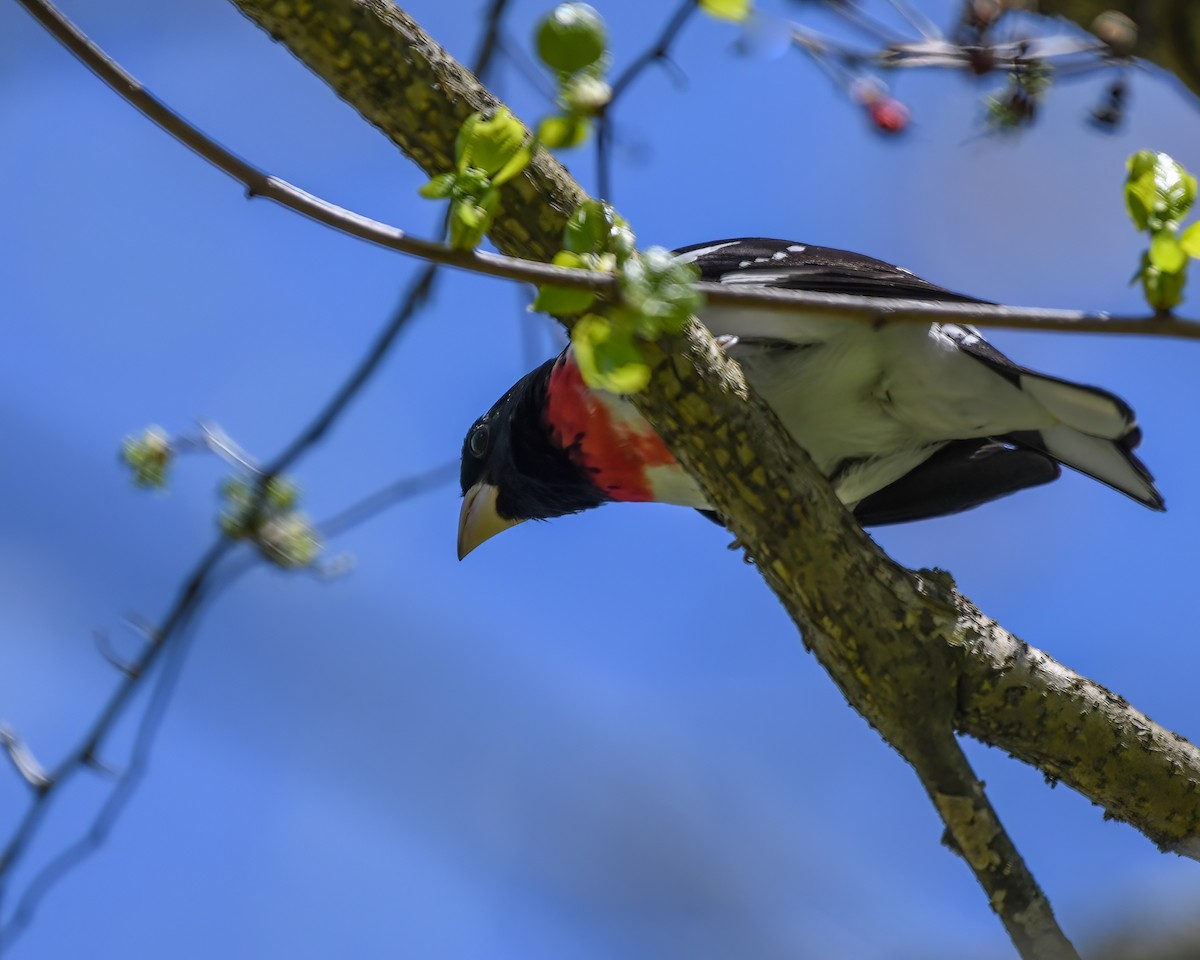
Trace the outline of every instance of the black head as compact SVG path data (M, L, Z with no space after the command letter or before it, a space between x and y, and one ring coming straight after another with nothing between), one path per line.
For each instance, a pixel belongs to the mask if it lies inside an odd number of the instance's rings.
M487 413L477 419L465 436L462 451L460 479L464 501L460 516L458 550L460 559L485 540L527 519L547 519L584 510L611 499L591 482L589 473L572 458L570 449L557 440L546 416L548 390L556 359L549 360L518 381Z

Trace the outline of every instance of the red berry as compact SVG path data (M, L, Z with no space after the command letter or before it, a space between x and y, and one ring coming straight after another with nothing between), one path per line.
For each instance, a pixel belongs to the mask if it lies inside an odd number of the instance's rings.
M876 128L887 134L895 134L903 132L907 127L909 120L909 110L902 102L890 97L882 97L866 104L867 111Z

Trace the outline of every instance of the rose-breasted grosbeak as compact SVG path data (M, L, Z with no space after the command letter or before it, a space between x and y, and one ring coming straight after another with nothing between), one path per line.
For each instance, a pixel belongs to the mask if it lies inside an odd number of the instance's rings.
M1056 478L1064 463L1156 510L1164 507L1151 475L1132 452L1141 438L1131 408L1110 392L1039 374L1010 362L972 328L954 323L870 325L812 311L789 313L708 306L699 317L740 364L750 382L864 526L903 522L953 513ZM468 432L462 450L459 558L495 534L522 521L556 517L614 501L656 501L708 509L703 494L628 399L586 387L569 348L518 381ZM921 280L905 269L845 251L769 239L738 239L695 245L676 252L680 260L696 264L704 281L936 301L980 302Z

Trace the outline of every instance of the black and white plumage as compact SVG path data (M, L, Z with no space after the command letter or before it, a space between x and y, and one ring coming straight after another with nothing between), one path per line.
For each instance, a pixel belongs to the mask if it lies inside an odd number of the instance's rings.
M869 325L813 310L786 312L708 305L699 316L741 366L754 387L864 525L910 521L952 513L1057 478L1060 464L1072 467L1159 511L1164 505L1150 474L1133 452L1141 437L1131 407L1107 391L1040 374L1010 362L972 328L953 323ZM464 447L460 554L519 520L560 515L611 500L655 500L706 509L701 490L673 460L629 400L584 387L569 351L526 377L473 426ZM695 264L705 281L929 301L982 302L931 284L898 267L858 254L781 240L735 239L696 245L677 250L678 259ZM550 492L544 464L556 464Z

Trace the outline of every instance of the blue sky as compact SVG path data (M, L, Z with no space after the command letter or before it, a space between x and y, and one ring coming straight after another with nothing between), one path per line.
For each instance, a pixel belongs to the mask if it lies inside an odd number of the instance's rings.
M687 510L631 504L513 530L459 564L453 554L459 495L450 485L401 506L329 546L355 555L354 573L331 582L264 569L250 574L205 612L146 778L107 845L50 893L12 957L411 956L444 958L1005 957L1006 939L965 867L939 845L940 827L914 776L843 702L754 571L724 549L727 535ZM4 351L0 351L0 503L0 713L48 760L70 747L117 679L91 645L95 628L133 651L123 614L157 618L213 533L222 464L195 456L179 462L167 495L136 492L115 460L121 438L153 422L178 433L209 417L264 459L287 443L364 350L415 266L255 201L136 115L59 49L13 4L0 4L0 183ZM1139 312L1138 292L1126 286L1141 247L1120 205L1124 157L1140 147L1167 151L1200 170L1200 116L1167 81L1138 73L1127 124L1109 136L1083 123L1102 81L1056 88L1038 126L1018 139L979 138L981 85L922 73L894 80L915 118L908 137L882 141L808 60L737 57L730 26L697 18L676 49L686 86L655 70L620 107L614 199L648 245L762 234L854 249L897 262L942 285L1005 302ZM899 562L948 568L968 595L1012 630L1194 740L1200 733L1194 687L1200 656L1190 624L1196 532L1195 346L1139 339L998 333L990 339L1024 364L1115 390L1136 406L1169 512L1158 516L1077 475L959 517L876 532ZM312 192L410 230L431 230L438 209L415 195L425 177L288 55L223 2L76 1L65 9L151 89L235 151ZM454 275L337 429L295 472L314 516L326 516L393 480L455 457L467 425L538 358L556 350L557 332L523 312L520 292L494 280ZM993 799L1073 937L1084 943L1119 921L1194 910L1200 887L1195 864L1160 855L1140 835L998 752L967 744ZM83 779L61 799L30 857L35 866L76 836L104 784ZM419 2L408 9L457 56L470 54L481 4ZM670 9L621 1L606 4L618 66L639 51ZM547 108L511 68L495 86L528 122ZM17 817L25 794L14 778L0 775L0 832ZM509 32L523 43L543 4L516 2ZM566 161L587 186L593 173L588 153Z

